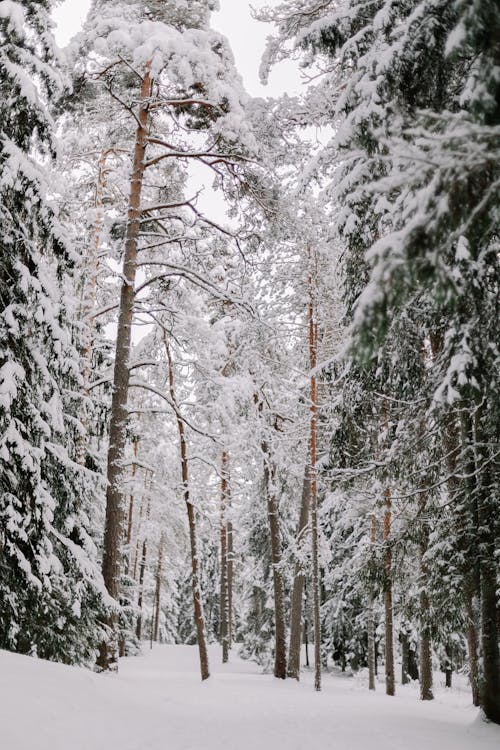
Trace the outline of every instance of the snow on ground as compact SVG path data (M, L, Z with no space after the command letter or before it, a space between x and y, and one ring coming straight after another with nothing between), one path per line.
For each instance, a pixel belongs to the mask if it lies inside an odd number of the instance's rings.
M259 668L232 655L230 664L221 665L219 648L211 647L212 678L203 684L199 678L196 648L187 646L160 646L140 657L121 660L119 675L98 675L86 670L64 666L0 651L0 747L6 750L227 750L411 750L497 750L500 746L500 727L483 723L464 691L440 691L435 702L421 703L414 688L404 689L394 698L385 697L382 685L376 693L369 693L359 680L330 674L325 674L323 692L313 692L311 674L306 674L300 684L290 680L280 681L259 672Z

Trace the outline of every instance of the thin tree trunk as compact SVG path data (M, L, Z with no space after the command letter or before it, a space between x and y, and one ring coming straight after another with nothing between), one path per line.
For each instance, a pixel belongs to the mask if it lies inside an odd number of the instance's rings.
M385 660L386 692L390 697L395 695L394 647L393 620L392 583L392 552L390 544L391 528L391 496L390 491L387 487L384 491L385 504L384 525L384 533L385 553L384 557L385 579L384 601L385 607Z
M123 528L123 510L122 466L126 440L127 406L129 383L129 363L134 301L134 294L140 224L140 207L149 119L149 105L152 83L147 64L141 87L130 191L120 303L117 331L107 468L106 516L104 537L102 570L104 582L109 595L118 603L120 591L120 569ZM101 670L118 670L117 612L113 611L106 621L110 635L100 646L97 664Z
M445 651L446 655L445 672L445 687L451 689L452 685L453 663L453 647L451 642L448 642Z
M316 466L317 456L317 384L315 371L317 355L317 340L318 332L316 316L313 273L311 268L308 279L309 293L309 341L310 385L310 448L311 516L312 567L314 639L315 669L315 675L314 686L316 691L321 691L321 627L320 604L319 552L318 548L319 540L318 517L317 476ZM309 246L308 251L309 262L311 267L311 250Z
M142 525L142 516L143 518L145 500L143 495L141 498L137 528L136 534L136 538L134 554L134 559L132 573L132 577L134 581L137 581L138 565L139 561L140 539L140 533ZM146 488L146 477L144 484Z
M232 649L233 629L233 592L234 570L234 545L233 526L231 520L227 520L227 610L228 632L228 648ZM229 467L227 467L227 480L226 503L227 510L230 511L231 505L231 485Z
M129 548L131 543L134 507L134 493L133 488L129 498L129 504L127 528L126 541L127 550ZM137 461L139 445L139 439L137 436L134 440L134 461L132 465L132 482L134 481L137 469ZM127 569L130 565L130 553L128 553L126 559Z
M375 690L376 686L376 682L375 678L376 674L375 636L374 607L374 598L373 583L370 582L370 589L368 603L368 609L367 626L368 632L367 636L368 656L369 686L369 690ZM376 543L377 521L375 514L373 512L371 519L370 540L370 544L373 552Z
M419 680L419 674L417 654L414 648L409 643L408 660L408 671L409 677L413 680Z
M147 557L147 537L143 539L141 561L139 571L138 605L138 613L136 625L136 637L140 642L142 635L142 616L143 594L144 579Z
M409 680L409 640L408 633L404 630L400 633L401 649L401 684L404 685L408 684Z
M295 566L291 604L288 676L300 680L300 661L302 626L302 608L305 576L302 561L298 559ZM310 499L310 457L308 454L304 475L300 512L296 540L297 550L300 555L309 521Z
M134 506L134 491L133 488L129 498L129 506L127 527L124 562L124 572L125 578L129 576L131 564L131 548L132 529ZM138 455L139 439L135 437L134 444L134 458L135 460L132 465L132 481L135 478L137 466L136 460ZM126 642L125 633L122 632L119 639L119 656L122 657L126 655ZM121 602L127 604L127 597L122 597Z
M187 447L184 422L180 413L175 394L173 363L166 333L163 338L168 361L169 373L169 387L170 397L175 409L179 437L183 496L187 509L191 555L194 616L199 652L201 679L205 681L210 675L207 646L205 635L205 628L199 571L199 561L197 545L196 520L195 511L190 499Z
M228 612L228 561L227 538L227 517L226 519L228 486L227 475L228 454L225 450L222 452L221 469L221 497L220 530L220 547L221 551L220 570L220 636L222 648L222 662L227 664L229 657L229 635Z
M162 577L163 555L164 538L162 532L160 536L156 576L155 593L155 614L153 626L153 640L158 643L159 637L160 616L161 606L161 581Z
M428 567L425 561L425 556L428 545L428 530L424 517L422 520L422 538L420 544L420 563L421 585L420 601L421 615L420 638L420 694L421 700L433 700L433 690L432 653L431 645L429 615L430 605L429 596L427 590ZM425 509L425 495L420 502L420 513L422 517Z
M138 607L138 615L136 625L136 638L140 641L142 637L142 611L143 599L144 579L147 557L147 545L148 522L150 517L151 501L151 496L147 494L146 525L142 546L142 551L141 560L139 568L138 597L137 605ZM152 476L150 476L148 483L148 474L145 475L145 487L146 493L149 493L152 483Z
M232 648L233 634L233 591L234 569L234 550L233 527L232 522L228 520L227 525L227 591L228 613L228 646L230 650ZM230 503L230 490L228 485L229 494L228 495L228 503Z
M276 495L274 470L270 465L271 461L269 447L266 440L262 440L262 450L264 458L264 486L266 494L273 572L275 623L275 649L274 676L281 679L286 679L286 633L284 603L283 576L281 567L282 561L281 533L279 519L279 509Z

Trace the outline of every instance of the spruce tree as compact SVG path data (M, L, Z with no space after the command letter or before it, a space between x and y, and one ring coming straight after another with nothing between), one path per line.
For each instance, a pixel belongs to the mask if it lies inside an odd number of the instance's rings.
M95 547L87 532L90 509L83 498L92 490L92 478L74 462L75 424L74 406L68 397L78 389L78 358L71 339L68 317L72 311L72 253L63 236L52 201L49 166L55 152L54 127L47 105L62 91L57 54L50 29L51 2L31 0L4 4L0 16L0 308L0 647L68 662L81 662L91 659L98 635L95 619L100 606L100 577L95 566Z

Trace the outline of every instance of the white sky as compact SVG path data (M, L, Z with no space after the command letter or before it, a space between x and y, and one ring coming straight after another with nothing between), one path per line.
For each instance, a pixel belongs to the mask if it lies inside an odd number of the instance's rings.
M272 27L252 19L250 12L250 3L246 0L220 0L220 11L212 15L212 27L224 34L229 40L236 61L236 65L243 78L247 92L254 96L278 96L286 91L290 95L299 92L301 87L300 75L297 66L294 62L285 62L276 67L270 77L269 83L265 88L259 83L258 70L267 35L272 32ZM56 37L60 46L67 44L72 36L80 30L90 6L90 0L64 0L54 13L54 17L57 24ZM252 0L252 6L257 8L266 5L276 5L279 0Z

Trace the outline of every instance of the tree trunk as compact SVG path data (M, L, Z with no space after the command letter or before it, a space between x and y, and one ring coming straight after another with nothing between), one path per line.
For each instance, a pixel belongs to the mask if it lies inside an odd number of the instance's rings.
M423 496L419 504L421 518L422 530L419 555L420 559L420 573L421 581L420 604L420 670L420 694L421 700L433 700L433 690L432 651L431 644L429 614L430 606L430 602L427 590L428 567L425 561L425 556L428 546L428 527L424 516L425 506L425 496Z
M124 576L128 579L131 565L131 546L134 504L134 499L133 488L129 498L129 504L127 528L125 549L124 562ZM126 655L126 641L123 631L119 639L119 656L122 657ZM135 437L134 444L134 458L137 459L139 443L139 439ZM134 480L136 474L137 464L135 460L132 466L132 480ZM121 604L127 604L128 596L121 596Z
M386 694L390 696L395 696L394 646L393 620L392 585L392 551L390 546L391 526L391 496L390 491L387 487L384 491L385 504L384 525L384 533L385 553L384 557L385 579L384 601L385 607L385 665L386 687Z
M176 399L174 383L174 374L171 354L167 336L165 332L163 338L168 361L169 373L169 387L170 397L175 409L179 437L183 496L186 506L188 519L192 572L192 584L195 626L196 627L199 652L201 679L205 680L210 676L207 646L205 635L205 629L199 573L199 559L198 555L195 510L190 500L187 446L184 423Z
M372 582L370 582L370 589L368 601L367 632L367 648L368 652L367 656L369 676L369 690L375 690L376 686L376 661L374 609L374 587ZM376 543L377 520L375 514L372 514L371 520L370 541L372 553Z
M482 424L484 405L482 402L477 408L475 419L475 434L477 501L477 524L478 552L480 571L481 628L482 664L482 677L480 687L481 705L487 718L500 725L500 656L497 617L498 564L496 557L497 548L496 529L499 510L498 499L498 483L491 474L493 461L487 435L483 435Z
M102 571L104 582L109 595L118 603L120 591L120 564L123 527L123 509L122 466L126 440L127 406L129 383L129 363L134 301L134 292L140 224L140 206L149 118L149 101L152 83L147 64L141 88L130 190L120 304L118 320L109 437L107 468L106 515L104 538ZM106 621L110 635L100 646L97 666L103 670L118 670L117 612L113 611Z
M453 663L453 649L452 645L449 641L446 646L446 650L445 677L445 687L451 689L452 685Z
M433 692L432 651L431 646L431 642L428 625L424 624L421 631L420 638L420 694L421 700L430 700L434 699ZM425 590L421 592L420 600L421 606L422 618L426 621L428 617L429 605L429 599Z
M408 655L408 674L412 680L419 680L419 675L417 654L414 648L410 644Z
M275 623L275 647L274 676L280 679L286 679L286 633L284 603L283 576L281 568L282 560L281 533L279 519L279 509L276 495L274 471L270 464L271 463L269 447L266 440L262 440L262 450L264 458L264 486L266 495L273 571Z
M313 607L314 633L315 673L314 687L316 691L321 691L321 625L320 602L319 552L318 548L319 540L318 516L317 479L316 463L317 459L317 384L315 370L316 366L318 329L316 317L315 294L315 285L311 268L308 279L309 293L309 345L310 381L310 450L311 516L312 567ZM308 247L309 262L311 267L311 251Z
M145 500L144 495L141 498L137 528L136 534L136 538L134 554L134 559L132 571L132 577L134 581L137 581L138 567L139 560L140 540L140 533L142 526L142 516L143 518ZM146 478L145 476L144 484L145 488L147 485Z
M227 539L227 517L226 519L228 489L227 472L228 456L225 450L222 452L221 469L221 502L220 525L220 547L221 551L220 570L220 638L222 646L222 662L227 664L229 657L229 635L228 612L228 562Z
M141 560L139 568L138 595L137 605L138 609L138 615L136 625L136 638L140 641L142 637L142 613L143 597L144 579L147 557L147 544L148 522L150 517L151 501L151 496L147 494L146 518L146 526L142 546L142 551ZM148 482L148 473L146 473L144 485L146 493L148 493L151 487L153 476L150 474Z
M470 551L477 546L477 540L472 540L471 528L475 525L473 519L476 515L473 507L475 503L473 498L474 490L471 479L461 481L457 477L457 457L460 453L459 429L453 415L449 415L445 424L443 441L448 473L447 487L450 498L455 503L459 502L459 497L467 498L466 505L467 511L459 514L458 523L459 547L464 560L463 573L463 591L466 619L466 632L468 653L469 677L471 688L473 705L480 706L479 685L478 640L477 629L478 616L474 604L475 595L479 596L480 585L479 574L479 568ZM469 428L463 415L461 423L462 443L465 447L468 442ZM475 468L473 461L469 459L470 464L466 469L466 475L473 475Z
M480 707L479 682L478 645L475 610L473 600L473 593L471 585L466 581L464 587L465 608L467 623L466 631L468 652L469 676L472 694L472 701L474 706Z
M403 685L408 684L409 680L409 638L407 633L403 630L400 635L401 647L401 654L402 658L401 665L401 684Z
M163 531L160 536L156 577L155 594L155 615L153 625L153 640L157 643L159 640L160 613L161 611L161 583L163 559L163 547L164 543L163 538Z
M138 605L138 613L136 625L136 636L139 642L142 637L142 614L143 594L144 578L147 556L147 539L145 536L142 546L142 553L139 571Z
M133 522L134 504L134 493L133 488L129 498L129 504L127 528L126 541L127 550L129 548L131 543ZM137 436L134 440L134 461L132 465L132 483L135 478L137 469L137 461L139 445L139 439ZM130 566L130 552L129 551L126 558L127 570L127 573Z
M288 676L300 680L300 660L302 625L302 608L305 576L304 574L302 561L298 559L295 566L292 595L290 625L289 657L288 662ZM302 547L309 520L310 498L310 456L308 456L305 469L299 520L296 539L297 550L300 557Z
M233 591L234 569L234 552L233 529L232 521L227 521L227 588L228 632L228 646L230 650L232 648L233 632ZM230 504L230 489L228 485L229 494L228 495L228 504Z

